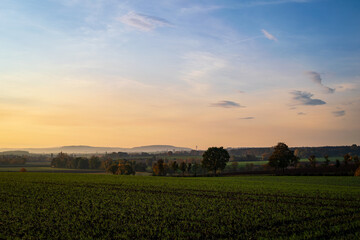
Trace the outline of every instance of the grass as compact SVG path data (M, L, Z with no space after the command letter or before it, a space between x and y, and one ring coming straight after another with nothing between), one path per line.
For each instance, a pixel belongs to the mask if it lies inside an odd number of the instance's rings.
M15 166L8 166L10 167L4 166L0 167L0 172L19 172L21 168L25 168L27 171L28 172L99 172L99 170L85 169L77 169L59 168L53 168L49 166L38 166L34 167L30 165L25 165L21 166L13 167Z
M56 238L67 239L130 239L144 238L159 239L205 239L247 239L251 238L292 239L330 239L334 238L353 239L360 239L360 178L352 177L282 177L270 176L187 178L101 175L50 173L0 173L0 238L52 239Z

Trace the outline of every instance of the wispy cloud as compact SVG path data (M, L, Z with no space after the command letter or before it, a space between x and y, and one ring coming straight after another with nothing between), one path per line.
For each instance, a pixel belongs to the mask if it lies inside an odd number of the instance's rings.
M336 117L340 117L345 115L346 114L345 110L342 110L338 111L333 111L332 114Z
M239 118L237 119L244 120L251 120L256 118L252 117L241 117L243 118Z
M235 102L231 101L223 100L225 101L220 101L216 103L212 103L211 106L214 107L231 108L243 108L246 106L243 106Z
M298 112L297 115L306 115L306 113L302 112Z
M150 31L156 28L161 27L167 26L171 26L171 24L166 20L158 17L135 13L135 12L131 11L125 15L119 18L119 19L122 23L135 28L142 31Z
M335 89L325 86L322 82L322 78L320 74L318 72L312 71L308 71L304 73L306 74L310 77L312 81L321 86L322 86L325 91L329 93L334 93L335 91Z
M251 2L251 6L255 6L272 5L282 4L291 3L306 3L311 1L313 0L270 0L268 1L255 1Z
M359 89L360 84L352 83L343 83L336 85L336 88L335 88L337 92L354 91Z
M202 13L206 13L217 10L222 9L225 7L223 6L215 6L217 5L209 6L203 6L198 5L194 6L185 8L181 8L180 12L186 14Z
M264 29L261 30L265 37L270 40L274 41L278 41L276 37L271 34Z
M318 99L311 98L313 97L313 94L309 93L310 92L300 91L292 91L291 93L293 96L293 98L298 104L303 105L309 105L313 106L318 105L322 105L326 104L326 102L322 100Z
M243 2L234 6L234 5L203 5L196 5L188 7L182 8L180 10L181 13L188 14L206 13L218 10L227 9L240 9L244 8L262 6L271 5L275 5L291 3L305 3L313 1L314 0L265 0L259 1L251 0L247 2Z
M199 93L203 93L211 88L211 79L212 79L227 66L227 61L222 58L211 53L207 52L192 52L184 55L183 59L186 61L181 79L187 83L191 88L191 90Z

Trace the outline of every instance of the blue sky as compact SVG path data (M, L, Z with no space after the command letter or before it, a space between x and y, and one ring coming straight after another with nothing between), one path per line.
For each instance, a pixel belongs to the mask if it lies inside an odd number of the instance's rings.
M130 146L150 144L171 144L192 147L196 145L205 148L212 145L237 146L269 146L283 140L291 145L339 145L359 143L360 135L359 117L360 61L360 1L314 0L197 1L42 0L1 0L0 7L0 127L5 137L0 142L4 147L79 144L110 146Z

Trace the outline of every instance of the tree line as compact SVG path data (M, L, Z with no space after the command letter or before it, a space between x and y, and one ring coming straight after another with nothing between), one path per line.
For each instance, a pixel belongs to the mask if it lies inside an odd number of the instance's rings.
M56 157L52 159L51 166L61 168L84 169L103 169L112 174L123 175L130 175L139 172L152 171L153 175L157 176L176 175L180 176L191 175L196 176L199 174L206 174L210 172L215 175L224 170L230 159L230 155L228 151L222 147L211 147L202 154L202 161L193 159L189 161L180 160L176 161L160 159L156 161L152 158L145 161L140 161L121 159L114 160L115 157L120 157L114 154L102 156L103 157L93 156L89 158L83 157L76 157L63 153L59 153ZM284 143L280 143L273 147L272 152L268 157L268 162L264 168L268 167L272 169L285 171L289 167L295 168L300 167L300 159L298 151L290 148ZM359 160L358 155L352 155L347 152L344 156L343 161L337 160L334 166L339 167L341 165L346 166L350 164L357 166L359 165ZM319 165L315 155L310 155L308 159L311 167L315 168ZM227 167L234 171L238 168L238 163L234 161ZM330 166L329 155L324 155L325 160L321 166ZM245 167L249 172L254 168L248 164Z
M0 165L24 165L28 162L42 162L49 161L49 157L44 155L32 154L27 153L29 152L21 151L17 151L19 152L14 151L10 152L4 152L0 153Z
M26 164L27 160L26 156L10 155L0 155L0 165L22 165Z
M211 147L206 151L202 155L203 159L200 163L194 160L191 162L186 163L184 160L179 163L177 161L173 161L168 163L166 163L161 159L156 162L153 166L153 174L157 176L166 176L168 173L173 174L179 172L184 176L186 172L195 176L200 172L205 173L211 171L215 175L218 170L223 170L228 162L229 162L230 156L227 150L222 147Z
M91 156L90 158L82 157L75 157L62 152L57 155L57 156L53 158L51 162L51 166L57 168L81 169L104 169L102 162L99 157L95 156Z
M354 155L360 155L360 146L354 144L350 146L335 146L313 147L300 147L288 148L292 151L296 152L298 157L303 158L307 158L312 155L319 156L323 156L328 155L326 156L332 157L343 156L348 153L353 156ZM229 148L228 151L231 156L242 156L240 161L245 160L246 156L261 156L261 160L268 160L269 156L273 153L275 147L270 147L266 148Z

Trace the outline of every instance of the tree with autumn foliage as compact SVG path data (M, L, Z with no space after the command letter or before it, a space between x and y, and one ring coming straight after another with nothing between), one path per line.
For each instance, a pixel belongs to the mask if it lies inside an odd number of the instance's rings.
M166 176L168 168L167 164L163 161L165 160L159 159L153 166L153 174L157 176Z

